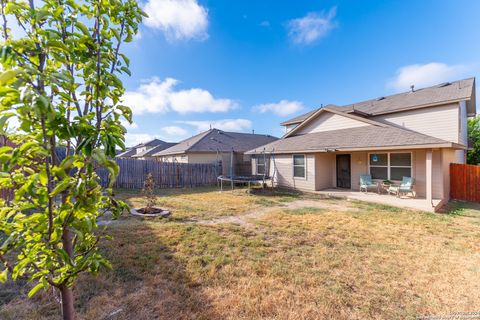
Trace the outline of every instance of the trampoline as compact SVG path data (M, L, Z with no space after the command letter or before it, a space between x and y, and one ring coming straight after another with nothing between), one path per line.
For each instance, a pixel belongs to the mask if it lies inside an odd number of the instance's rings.
M230 182L231 188L233 191L236 184L240 184L247 185L249 190L251 189L252 184L256 185L260 184L264 188L267 181L271 180L271 178L267 176L263 175L252 175L232 176L228 176L222 175L217 178L220 184L220 191L223 191L223 185L224 181L226 182Z
M267 154L264 147L263 151L260 157L263 157L265 165L264 172L263 174L241 175L235 175L234 170L233 159L233 155L234 151L232 147L230 162L230 175L221 175L217 177L217 181L219 182L220 186L220 191L223 191L223 186L224 182L230 182L232 192L234 190L234 186L237 184L247 185L250 192L252 185L261 185L264 189L268 180L271 182L273 187L274 183L274 179L276 172L276 166L275 161L274 150L269 154L268 161L267 165ZM273 171L271 177L266 173L270 171L270 161L273 166ZM217 159L218 157L218 151L217 153Z

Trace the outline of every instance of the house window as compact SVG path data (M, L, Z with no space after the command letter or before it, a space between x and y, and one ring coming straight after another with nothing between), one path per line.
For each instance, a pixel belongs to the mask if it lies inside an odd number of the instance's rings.
M390 180L402 180L403 176L411 177L411 153L390 153Z
M258 158L257 156L257 162L256 160L257 168L257 174L261 174L261 175L265 174L265 158L263 156L259 156Z
M370 174L373 179L389 180L393 180L400 181L404 176L411 177L412 167L411 153L376 153L369 155L369 166Z
M305 162L305 155L293 155L293 176L296 177L306 178Z

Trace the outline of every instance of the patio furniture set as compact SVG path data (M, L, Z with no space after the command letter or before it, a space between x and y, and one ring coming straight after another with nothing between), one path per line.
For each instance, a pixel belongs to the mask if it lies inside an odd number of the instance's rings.
M374 189L379 195L383 192L394 195L398 197L402 195L406 195L410 194L415 198L415 191L413 190L414 180L412 177L403 177L400 184L396 184L390 181L386 180L381 182L373 181L371 175L360 175L360 191L367 193L369 189Z

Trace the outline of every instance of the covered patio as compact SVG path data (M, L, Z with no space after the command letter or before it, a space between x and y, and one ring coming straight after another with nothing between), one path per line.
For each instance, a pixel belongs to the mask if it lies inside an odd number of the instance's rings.
M313 158L314 168L312 175L315 181L315 192L327 194L340 197L432 212L438 211L449 199L449 170L448 166L451 162L455 162L456 154L455 149L437 148L433 149L423 148L399 149L392 148L388 150L380 149L360 151L351 151L321 152L315 153ZM383 182L390 183L398 186L404 177L413 177L412 193L403 194L399 197L387 193ZM369 175L378 188L371 188L368 193L360 192L360 176Z
M418 197L414 198L405 196L399 197L392 195L384 194L380 194L373 192L368 192L368 193L348 189L332 188L319 191L315 191L314 193L353 200L363 201L386 205L430 212L436 212L442 205L442 199L433 199L430 201L423 197Z

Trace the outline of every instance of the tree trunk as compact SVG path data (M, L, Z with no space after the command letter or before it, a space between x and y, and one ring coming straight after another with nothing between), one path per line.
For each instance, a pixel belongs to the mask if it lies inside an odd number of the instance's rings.
M65 284L61 286L62 304L63 320L75 320L74 301L72 289L68 287ZM73 256L73 244L72 244L70 231L66 225L63 228L62 240L63 248L71 259Z
M62 302L62 307L63 319L66 320L75 320L74 301L72 290L72 289L64 285L59 289L61 290Z

